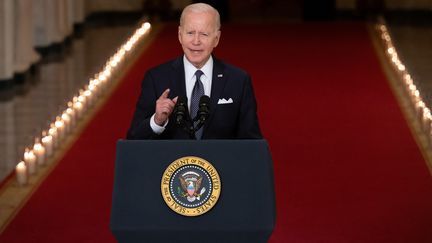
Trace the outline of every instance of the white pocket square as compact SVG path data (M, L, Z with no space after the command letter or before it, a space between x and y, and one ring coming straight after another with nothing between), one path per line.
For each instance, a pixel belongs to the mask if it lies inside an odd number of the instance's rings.
M233 103L233 102L232 98L230 98L227 100L224 98L220 99L219 99L217 104L229 104Z

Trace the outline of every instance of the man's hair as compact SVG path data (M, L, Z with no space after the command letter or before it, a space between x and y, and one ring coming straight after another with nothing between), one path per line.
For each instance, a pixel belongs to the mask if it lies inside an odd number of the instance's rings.
M215 15L216 29L216 30L220 30L221 25L219 12L214 8L210 5L203 3L194 3L196 4L191 4L185 7L182 12L180 19L180 26L182 26L183 25L185 16L187 12L202 13L211 13Z

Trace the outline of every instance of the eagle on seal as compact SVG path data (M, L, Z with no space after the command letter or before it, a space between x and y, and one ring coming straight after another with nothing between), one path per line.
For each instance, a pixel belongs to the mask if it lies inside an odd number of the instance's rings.
M198 193L201 187L202 179L203 179L202 176L191 178L185 178L182 176L179 177L179 178L181 186L184 192L187 192L183 195L185 195L188 201L192 202L196 199L200 200L200 197L202 193Z

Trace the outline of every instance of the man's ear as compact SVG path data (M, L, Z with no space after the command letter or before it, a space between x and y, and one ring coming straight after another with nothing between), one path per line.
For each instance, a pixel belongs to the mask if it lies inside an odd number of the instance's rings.
M181 26L179 26L178 29L178 38L180 43L182 43L181 36Z
M218 44L221 36L221 32L222 31L218 30L215 38L215 42L214 47L217 47Z

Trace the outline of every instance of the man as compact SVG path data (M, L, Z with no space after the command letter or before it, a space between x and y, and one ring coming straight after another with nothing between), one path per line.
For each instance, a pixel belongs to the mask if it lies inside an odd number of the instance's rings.
M198 3L187 6L183 11L180 20L180 25L178 29L178 36L184 55L174 60L158 66L148 71L142 83L142 90L136 106L136 110L126 139L188 139L192 138L201 139L257 139L262 138L259 126L256 110L256 103L250 78L248 74L240 69L220 61L212 55L212 51L218 44L221 36L220 25L220 16L216 9L207 4ZM174 111L176 104L180 97L187 97L187 105L191 115L187 114L186 120L190 121L196 117L198 106L198 98L204 95L210 96L210 113L202 128L195 132L181 127L176 121Z

